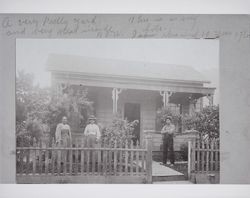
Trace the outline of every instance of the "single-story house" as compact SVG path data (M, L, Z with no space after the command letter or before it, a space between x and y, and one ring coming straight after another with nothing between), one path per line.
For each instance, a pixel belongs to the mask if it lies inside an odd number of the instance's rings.
M160 63L156 63L135 61L129 61L110 59L85 57L73 55L55 54L50 54L47 61L48 71L51 71L52 85L56 91L62 91L62 87L69 86L76 87L83 86L88 88L88 96L94 103L95 115L100 123L103 125L110 123L114 114L118 112L130 121L139 120L139 124L135 130L135 134L140 142L142 140L145 131L156 131L156 116L157 110L163 106L170 106L172 109L182 113L190 114L194 111L199 111L203 105L203 97L208 97L210 105L213 103L214 88L207 87L206 84L210 82L203 77L203 75L190 66L183 66ZM82 129L75 128L72 133L76 136L82 133ZM160 143L156 143L154 149L159 150ZM160 136L155 135L160 141Z

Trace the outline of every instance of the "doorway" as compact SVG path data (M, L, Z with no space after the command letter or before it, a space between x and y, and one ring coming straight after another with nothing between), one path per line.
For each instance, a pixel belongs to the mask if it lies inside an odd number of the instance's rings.
M135 144L137 140L140 141L140 104L138 103L125 103L124 108L124 118L128 120L130 122L135 121L133 120L138 120L139 122L135 127L134 132L134 136L133 140Z

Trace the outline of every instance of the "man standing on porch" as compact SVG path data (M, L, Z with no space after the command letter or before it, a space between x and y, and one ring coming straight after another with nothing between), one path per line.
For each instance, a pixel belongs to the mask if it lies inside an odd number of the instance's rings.
M91 115L88 120L89 122L89 124L85 127L84 134L86 137L86 141L87 147L91 147L92 148L99 142L101 135L99 127L96 123L95 125L96 120L95 116Z
M175 161L174 149L173 142L173 138L175 130L175 127L173 123L172 125L172 118L169 116L167 116L166 120L165 118L165 123L166 123L162 129L161 132L163 136L163 159L162 163L165 165L167 164L168 150L170 151L170 160L171 166L173 166Z

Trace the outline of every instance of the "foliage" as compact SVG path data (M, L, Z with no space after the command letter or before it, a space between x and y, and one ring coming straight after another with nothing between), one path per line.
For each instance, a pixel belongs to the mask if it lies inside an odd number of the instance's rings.
M17 122L16 125L16 133L17 131L16 138L16 143L17 145L15 146L29 146L31 141L31 137L29 133L27 131L26 127L26 123L24 122Z
M49 109L49 113L47 116L48 120L47 121L49 124L52 132L55 132L56 127L58 123L60 123L63 116L67 116L71 127L74 130L78 130L81 128L85 128L89 115L93 113L93 102L89 101L87 97L87 89L84 88L80 86L80 87L75 88L71 87L67 87L65 91L61 94L52 97L51 101L48 107Z
M166 118L169 116L173 117L172 118L172 121L175 126L179 126L181 117L181 115L175 112L171 111L172 110L168 107L164 107L157 111L156 118L156 120L157 130L161 130L165 123Z
M37 85L34 85L34 77L32 74L26 73L23 71L18 71L16 79L16 126L17 144L19 147L22 143L23 146L28 146L34 137L38 141L42 134L41 122L47 117L48 111L48 105L50 101L49 88L41 88Z
M127 140L129 142L134 139L133 133L135 126L140 122L137 120L135 120L131 122L129 122L125 119L122 119L121 116L117 115L113 117L113 119L111 124L103 128L102 133L102 137L101 139L102 143L110 142L113 146L114 145L116 141L117 145L121 145L124 146Z
M208 135L209 138L219 138L219 106L211 106L213 107L208 106L208 107L203 108L203 110L199 112L196 112L192 115L185 115L182 117L183 123L187 129L192 130L190 129L197 130L199 133L200 131L201 136Z
M34 85L34 76L23 71L19 71L16 80L16 120L20 122L29 119L45 119L47 112L48 114L48 109L47 107L50 101L50 97L49 92L51 91L47 88L41 88L37 85Z
M51 135L53 138L57 123L60 123L63 116L68 116L69 122L75 123L75 126L83 127L86 122L88 115L93 111L92 102L88 100L87 95L87 90L82 87L78 86L75 90L68 87L64 91L62 95L56 95L55 91L49 88L42 88L37 85L34 85L34 77L32 74L26 73L23 71L18 71L16 79L16 124L17 144L20 145L21 137L28 145L28 141L34 138L39 141L43 133L43 129L42 125L46 125L50 127Z

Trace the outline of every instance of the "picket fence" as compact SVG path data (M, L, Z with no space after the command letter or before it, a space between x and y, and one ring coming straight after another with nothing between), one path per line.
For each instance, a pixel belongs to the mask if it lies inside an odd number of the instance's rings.
M51 145L44 145L40 142L33 141L32 146L25 147L21 146L16 148L16 179L17 183L152 183L152 139L149 135L140 146L138 141L136 144L132 141L121 144L117 142L106 142L91 148L83 137L80 142L78 141L71 142L69 147L63 147L58 145L57 146L53 140Z
M188 174L190 178L191 174L195 174L202 173L200 174L218 173L220 169L220 159L219 142L218 138L213 140L207 141L203 141L199 140L191 141L188 144Z

